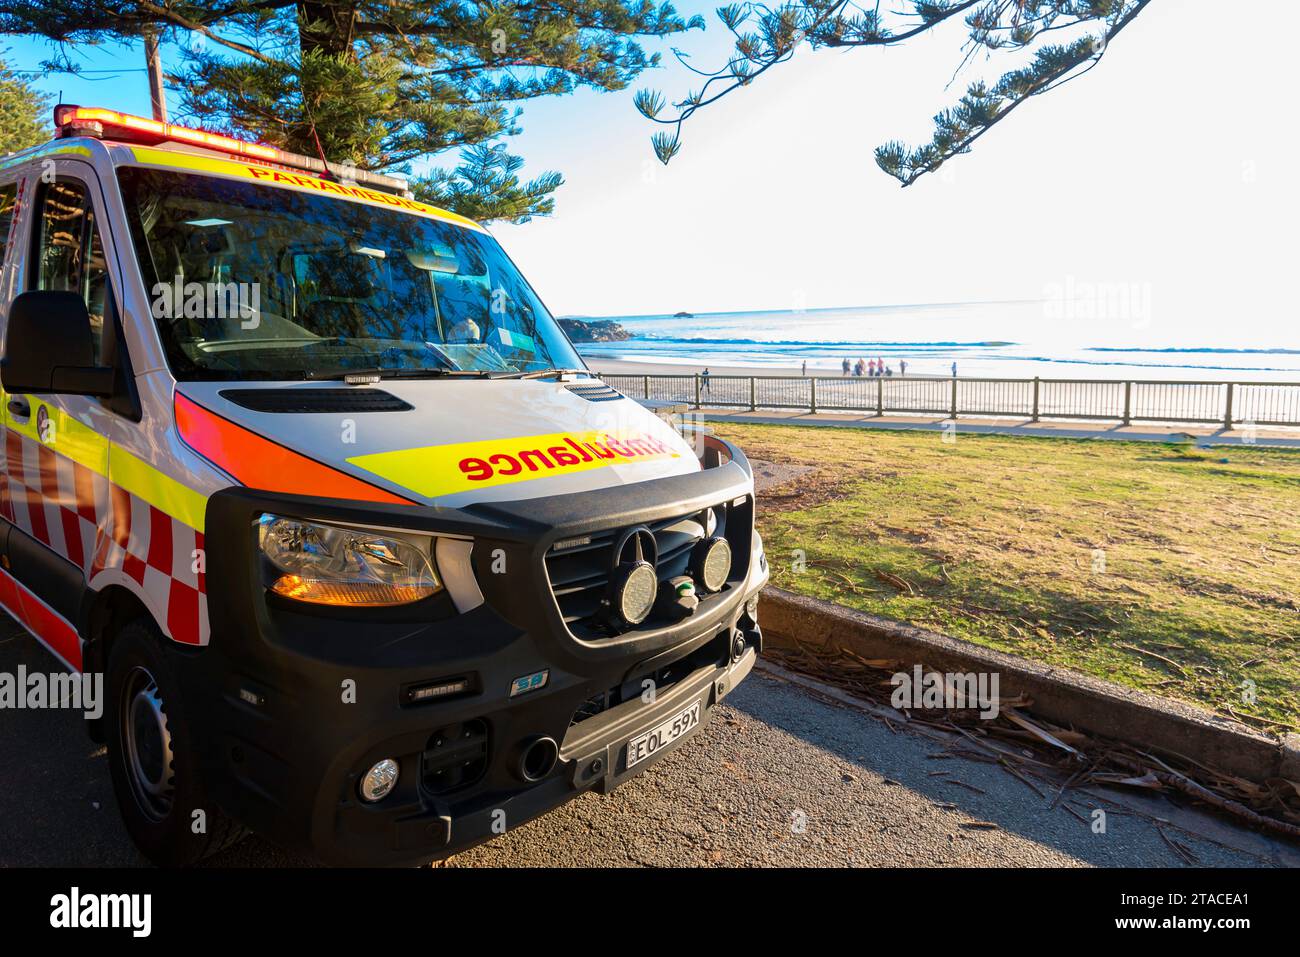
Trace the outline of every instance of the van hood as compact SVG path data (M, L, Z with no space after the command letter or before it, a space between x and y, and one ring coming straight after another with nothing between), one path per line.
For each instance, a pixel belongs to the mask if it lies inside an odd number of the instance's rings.
M665 421L593 378L574 381L465 379L388 379L367 387L317 382L182 382L177 385L177 411L184 438L183 407L221 417L224 430L232 425L349 477L416 503L459 507L478 502L527 499L631 484L700 470L700 463L690 445ZM196 451L246 485L267 485L249 479L237 460L219 461L222 455L191 441ZM295 488L295 475L276 473L272 490L318 496L320 487ZM317 487L306 469L300 484Z

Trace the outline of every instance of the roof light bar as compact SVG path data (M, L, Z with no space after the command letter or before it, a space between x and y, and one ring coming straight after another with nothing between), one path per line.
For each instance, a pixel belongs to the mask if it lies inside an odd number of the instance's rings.
M270 146L244 141L214 133L123 113L105 108L62 105L55 108L54 123L61 135L76 135L105 136L105 126L161 139L169 139L206 147L224 152L273 161L281 159L282 151Z
M263 144L250 142L215 133L124 113L106 108L62 104L54 108L54 124L58 136L87 136L99 139L119 139L153 144L168 140L189 144L251 159L309 171L317 175L349 181L410 197L409 185L405 180L366 170L342 166Z

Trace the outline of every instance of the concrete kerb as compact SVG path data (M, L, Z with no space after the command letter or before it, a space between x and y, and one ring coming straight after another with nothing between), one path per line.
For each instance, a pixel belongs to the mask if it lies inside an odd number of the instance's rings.
M763 592L759 616L768 648L848 649L865 658L898 660L902 671L920 663L925 670L943 673L998 673L1000 698L1013 698L1023 693L1033 700L1032 712L1054 723L1126 743L1159 755L1175 755L1257 783L1279 777L1300 782L1300 734L1289 734L1281 739L1252 730L1191 705L1107 682L1073 670L1042 664L819 600L770 587Z

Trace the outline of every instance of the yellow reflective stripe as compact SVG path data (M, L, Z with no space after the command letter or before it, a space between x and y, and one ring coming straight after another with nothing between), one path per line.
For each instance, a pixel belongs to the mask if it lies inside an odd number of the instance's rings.
M6 421L9 428L107 478L109 440L63 410L31 395L24 395L30 407L30 415L25 422L17 422L6 412ZM51 428L44 441L38 433L41 408L45 410ZM10 394L0 391L0 398L7 409Z
M199 531L203 532L207 497L172 478L117 445L110 446L109 470L112 482L157 508L169 516Z
M313 192L346 200L391 208L443 220L456 225L480 231L486 231L472 220L427 204L357 184L343 184L294 170L276 168L249 162L234 161L146 147L130 147L137 162L216 175L229 176L299 191Z
M346 461L428 498L432 498L482 488L624 464L680 457L679 453L663 441L643 433L588 431L573 433L558 433L432 446L351 457Z
M0 171L43 157L56 155L73 154L80 155L90 158L91 152L87 146L65 144L63 145L48 145L43 148L17 155L0 162Z
M188 487L121 447L111 444L109 440L62 409L33 396L25 395L32 412L26 422L18 422L6 413L6 423L10 429L106 478L111 482L152 505L171 517L199 531L203 532L207 496ZM53 428L45 442L37 432L40 408L44 408ZM6 409L10 395L0 389L0 398Z

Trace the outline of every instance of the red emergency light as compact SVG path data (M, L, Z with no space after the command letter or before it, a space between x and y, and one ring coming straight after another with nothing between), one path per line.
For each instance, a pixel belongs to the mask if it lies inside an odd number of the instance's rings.
M127 139L172 140L202 146L223 152L270 161L282 161L283 151L270 146L240 140L227 136L98 107L84 107L72 105L58 105L53 113L55 126L60 135L85 135L100 138L119 131Z
M84 136L149 144L171 141L188 144L284 167L309 171L318 176L357 183L409 197L409 186L405 180L366 170L342 166L263 144L250 142L211 132L129 114L105 108L61 104L54 109L54 126L58 136Z

